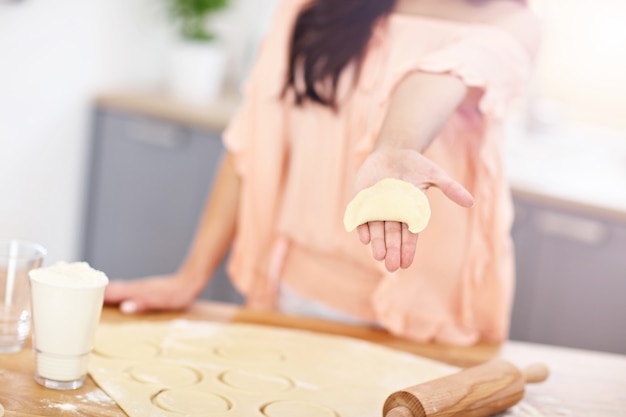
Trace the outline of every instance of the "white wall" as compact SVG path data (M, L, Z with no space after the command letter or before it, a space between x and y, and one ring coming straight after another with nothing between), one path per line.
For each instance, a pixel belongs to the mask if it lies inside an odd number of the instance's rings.
M0 236L37 241L47 247L49 252L46 262L79 260L84 197L86 153L89 139L90 101L97 92L114 88L157 88L162 79L168 50L172 37L170 27L162 9L165 0L25 0L17 3L0 3ZM238 50L233 56L234 64L241 68L251 45L247 32L255 33L277 0L235 0L232 8L216 25L229 46Z
M153 65L159 58L159 53L150 40L163 38L163 24L158 9L146 14L146 0L29 0L12 4L0 4L0 236L35 240L49 249L48 263L58 260L76 260L82 214L85 159L88 140L90 98L101 89L112 85L149 83L158 77L158 68Z
M613 0L534 0L538 5L537 9L544 19L543 47L538 62L535 90L552 103L551 111L557 110L564 119L579 123L608 127L626 132L626 109L624 97L626 97L626 83L624 79L626 68L626 2Z

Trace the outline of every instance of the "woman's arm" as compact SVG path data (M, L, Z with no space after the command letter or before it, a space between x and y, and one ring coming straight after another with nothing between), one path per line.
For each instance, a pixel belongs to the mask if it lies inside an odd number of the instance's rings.
M176 273L169 275L149 277L133 281L116 281L109 284L105 296L105 303L119 304L122 311L128 313L144 312L150 310L173 310L185 308L191 304L202 290L224 257L229 248L235 233L240 181L234 166L233 157L227 153L222 160L197 230L187 255Z
M240 187L240 178L236 172L232 154L226 153L219 168L212 190L188 254L178 272L191 277L204 277L203 286L217 268L228 250L235 235Z
M454 75L415 72L404 79L398 86L394 93L374 150L366 159L358 171L355 186L357 192L374 184L384 178L397 178L411 183L424 190L432 186L438 187L451 200L464 207L471 207L474 203L473 197L465 188L451 178L440 168L422 155L466 96L468 87ZM378 260L384 260L386 268L391 271L410 266L413 261L418 235L409 232L406 223L375 221L359 226L357 230L362 243L371 245L373 257Z
M411 149L421 152L425 150L464 99L467 93L467 86L456 76L448 74L435 74L415 71L401 81L394 92L377 141L376 150L393 148L398 149Z

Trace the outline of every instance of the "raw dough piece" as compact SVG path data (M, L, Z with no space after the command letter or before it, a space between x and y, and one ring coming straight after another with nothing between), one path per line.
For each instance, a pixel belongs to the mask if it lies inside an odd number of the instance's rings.
M267 417L292 417L296 416L301 417L338 417L336 413L331 409L319 404L309 403L301 401L277 401L269 404L262 409L263 415Z
M236 345L232 346L222 346L216 349L215 353L219 356L227 359L245 362L280 362L284 359L280 350L252 345L249 346Z
M355 229L360 225L372 221L395 221L406 223L411 233L420 233L427 225L431 214L429 202L424 192L412 184L407 182L391 178L386 178L372 186L360 191L348 205L344 215L344 227L349 232Z
M454 372L459 369L441 363L360 340L305 331L257 325L176 320L169 322L139 322L123 324L101 325L98 330L94 352L89 363L89 373L96 383L131 417L379 417L386 398L395 391ZM120 352L115 343L126 346L133 340L142 345L147 341L159 348L157 357L125 358L103 352Z
M294 383L288 378L278 375L253 373L248 371L240 370L229 370L220 375L219 378L222 383L241 390L246 391L259 393L260 392L277 392L286 391L294 387Z
M226 412L232 408L231 402L226 398L220 395L209 392L203 392L195 390L180 389L174 390L166 390L159 393L154 400L155 404L164 410L183 414L187 416L192 415L202 416L214 413Z
M194 369L187 366L183 366L174 364L164 364L157 362L147 362L131 368L128 372L132 378L141 383L154 383L163 385L169 387L178 387L191 385L195 384L201 380L201 374Z

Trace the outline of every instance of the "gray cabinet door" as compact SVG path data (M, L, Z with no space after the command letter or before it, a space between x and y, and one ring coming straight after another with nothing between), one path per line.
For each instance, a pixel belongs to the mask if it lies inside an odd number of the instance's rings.
M623 327L626 320L626 225L580 212L538 205L519 199L516 203L517 217L513 232L516 245L517 267L517 290L512 321L511 338L520 340L621 353L626 353L626 332Z
M94 117L83 241L83 258L95 268L102 270L112 279L130 279L150 275L174 272L185 255L194 233L223 151L219 132L201 132L164 121L100 109L95 112ZM203 298L236 302L240 302L241 298L230 285L222 265L203 294Z

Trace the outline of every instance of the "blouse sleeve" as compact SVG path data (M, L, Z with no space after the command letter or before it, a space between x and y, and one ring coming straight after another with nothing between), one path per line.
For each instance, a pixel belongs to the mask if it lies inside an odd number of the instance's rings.
M533 64L533 57L520 41L504 30L485 26L478 28L473 28L467 32L458 36L445 46L423 56L413 59L408 59L391 74L387 88L388 94L384 99L389 100L395 89L404 78L415 71L451 74L459 78L469 87L481 89L482 93L479 103L479 108L482 113L497 117L501 117L510 101L521 93L531 76Z

